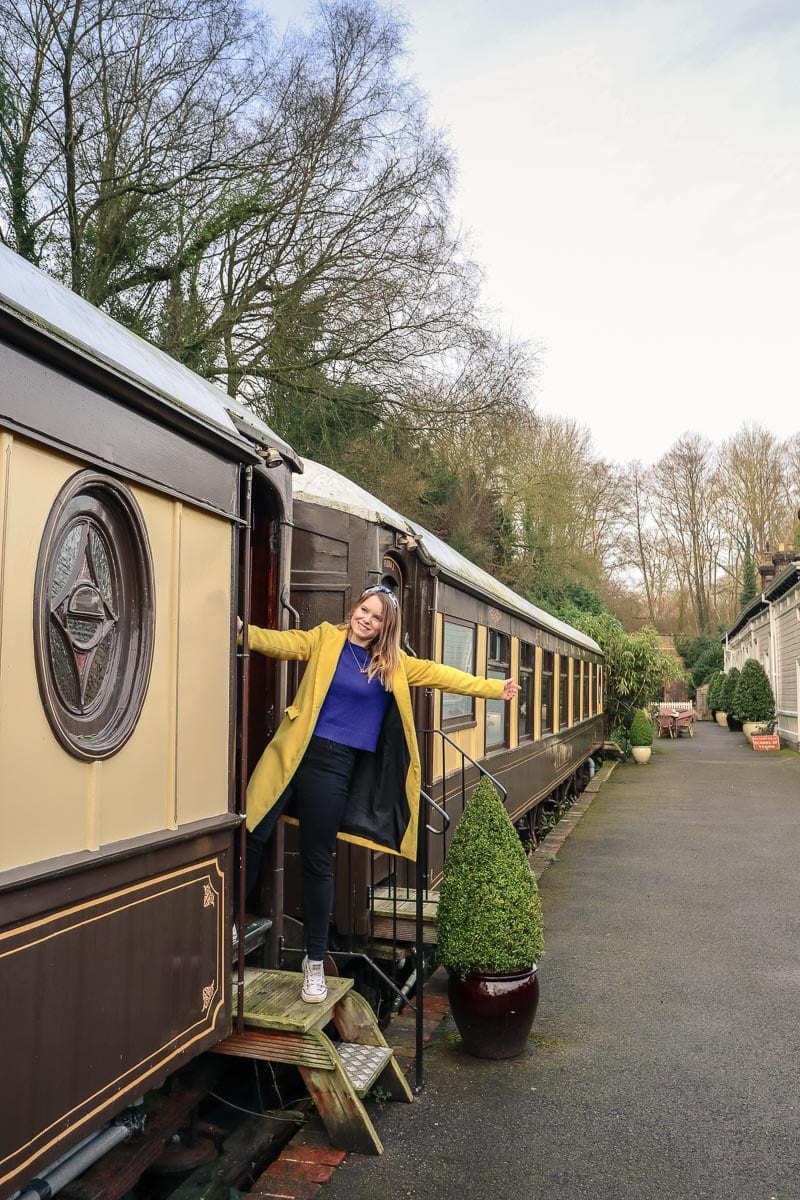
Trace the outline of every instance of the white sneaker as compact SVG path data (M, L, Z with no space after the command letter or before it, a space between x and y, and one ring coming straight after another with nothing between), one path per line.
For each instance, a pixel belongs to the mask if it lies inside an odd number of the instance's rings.
M327 997L327 989L325 981L323 962L310 960L305 956L302 962L304 981L301 993L302 1000L308 1003L322 1003Z

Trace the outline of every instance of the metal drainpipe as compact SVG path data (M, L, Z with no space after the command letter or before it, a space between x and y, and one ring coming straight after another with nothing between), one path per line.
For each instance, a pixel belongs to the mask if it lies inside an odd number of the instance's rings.
M247 631L250 620L251 592L251 539L253 472L251 466L244 470L244 514L245 525L239 561L243 576L240 580L242 604L243 637L240 655L238 714L240 722L239 784L236 805L237 814L244 818L246 811L247 769L248 761L249 681L249 649ZM237 961L236 1030L240 1035L244 1029L244 991L246 914L246 825L243 819L239 829L239 861L238 894L236 906L239 932Z
M414 1091L418 1093L424 1089L424 1013L425 953L422 896L429 885L428 840L426 828L427 818L423 800L420 796L416 874L415 880L417 895L415 929L415 964L417 980L415 1015L415 1080ZM435 627L438 598L438 576L432 576L433 585L429 608L430 613L428 646L424 649L430 659L434 658L436 632ZM433 783L435 751L432 737L426 736L425 791ZM428 689L426 729L434 729L435 702L433 689ZM442 778L444 781L444 761L445 749L442 745L443 767Z
M128 1138L133 1129L125 1124L115 1124L87 1140L42 1176L29 1182L25 1191L17 1196L17 1200L47 1200L85 1171L115 1146Z
M50 1173L80 1150L86 1145L91 1142L97 1137L97 1133L93 1133L88 1135L74 1146L67 1152L53 1161L48 1167L45 1174ZM18 1190L8 1200L22 1200L23 1193Z
M766 600L765 596L762 592L762 599L768 605L769 613L770 641L770 673L775 703L775 714L778 732L780 731L779 710L780 704L778 690L778 676L777 667L778 663L777 650L777 635L776 622L773 610L774 602Z

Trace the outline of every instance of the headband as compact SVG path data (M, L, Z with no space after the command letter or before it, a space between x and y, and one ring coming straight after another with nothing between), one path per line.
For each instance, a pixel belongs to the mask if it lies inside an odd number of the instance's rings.
M361 598L370 595L378 593L387 595L391 601L394 609L398 609L398 601L397 597L392 589L382 584L368 587L362 592Z

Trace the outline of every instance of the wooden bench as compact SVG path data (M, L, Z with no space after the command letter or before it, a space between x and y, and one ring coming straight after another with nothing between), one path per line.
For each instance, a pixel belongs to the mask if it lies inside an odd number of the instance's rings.
M376 1084L394 1100L412 1102L413 1098L407 1080L383 1036L371 1007L353 988L352 979L327 977L328 997L322 1004L307 1004L300 999L302 974L268 970L247 970L245 979L244 998L244 1032L232 1034L214 1048L218 1054L297 1065L334 1146L341 1149L374 1154L383 1154L383 1146L362 1101ZM342 1041L333 1041L323 1030L332 1021Z

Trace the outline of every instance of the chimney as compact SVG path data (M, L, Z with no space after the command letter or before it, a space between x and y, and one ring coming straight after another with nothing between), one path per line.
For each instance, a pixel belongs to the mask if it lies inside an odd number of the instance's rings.
M758 566L758 571L761 578L761 591L764 591L766 584L775 576L776 570L773 556L770 553L770 547L767 540L764 554Z

